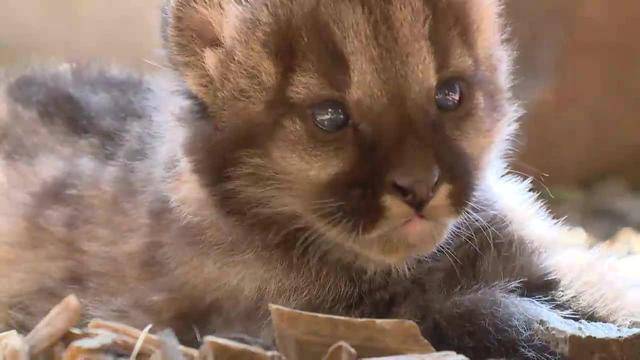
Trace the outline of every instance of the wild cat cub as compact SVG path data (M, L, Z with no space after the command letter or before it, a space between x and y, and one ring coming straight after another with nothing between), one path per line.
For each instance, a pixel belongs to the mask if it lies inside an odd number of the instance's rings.
M2 82L0 107L0 327L29 328L55 302L72 291L82 298L89 316L120 320L140 327L150 323L173 328L187 342L197 327L202 333L242 333L269 340L267 303L276 303L305 310L362 317L398 317L416 320L429 340L440 349L452 349L476 358L555 356L533 331L540 319L562 325L567 310L618 323L627 323L640 313L638 288L595 255L577 251L569 257L552 248L564 231L539 208L525 183L509 176L505 160L518 112L509 92L510 53L503 43L499 2L492 0L175 0L167 4L164 32L169 57L178 75L144 77L79 65L33 72Z

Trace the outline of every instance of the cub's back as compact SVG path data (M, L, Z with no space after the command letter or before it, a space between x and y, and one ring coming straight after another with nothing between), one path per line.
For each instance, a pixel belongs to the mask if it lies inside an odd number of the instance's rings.
M111 160L125 159L134 160L140 156L127 151L122 147L127 144L131 133L149 126L149 120L146 111L147 103L146 99L150 92L145 80L139 76L89 65L79 66L67 64L54 68L32 70L18 76L8 76L0 77L0 152L5 160L14 161L27 161L45 153L49 155L80 146L96 159Z
M142 260L128 256L146 247L149 218L164 210L162 198L145 190L154 187L152 176L153 146L158 136L154 130L151 100L157 102L146 78L91 66L76 66L66 65L58 68L34 70L18 76L0 76L0 273L6 286L0 286L0 327L27 327L52 304L39 295L45 290L53 303L72 292L90 299L85 292L96 286L104 289L103 294L121 293L127 285L110 279L133 279L141 276ZM19 310L20 304L36 304L32 312ZM108 312L110 307L107 303L103 308Z
M148 112L150 91L143 78L93 66L64 65L54 68L32 70L17 76L0 78L0 224L19 217L24 221L26 214L45 212L49 208L53 218L61 218L62 207L91 209L95 207L88 203L109 195L120 197L137 192L141 186L141 179L146 172L144 163L150 156L153 139L152 120ZM80 206L80 197L84 203Z

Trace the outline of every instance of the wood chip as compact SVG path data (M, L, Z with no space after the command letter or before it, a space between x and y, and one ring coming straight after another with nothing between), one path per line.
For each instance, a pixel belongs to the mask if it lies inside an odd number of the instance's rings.
M136 360L137 358L145 338L149 333L153 325L148 325L140 334L140 335L138 339L130 356L130 360Z
M45 317L25 338L25 340L29 347L31 356L35 356L50 347L56 344L73 326L77 324L81 317L81 306L78 298L74 295L70 295L50 311Z
M92 320L88 325L88 330L99 333L102 332L111 333L117 336L114 341L121 350L130 353L134 350L138 341L141 337L142 331L128 326L112 322L97 320ZM150 356L162 349L163 342L158 336L149 334L143 338L140 348L140 353ZM184 346L180 346L180 350L185 359L198 359L198 350L190 348Z
M112 360L113 356L107 354L99 351L95 351L78 348L74 347L70 347L64 352L63 360Z
M76 328L72 328L68 330L68 331L63 337L61 340L63 343L68 344L76 340L79 340L88 336L88 332L82 329Z
M100 349L98 350L89 349L73 344L71 344L66 350L63 356L63 360L111 360L115 357L113 355Z
M200 359L205 360L233 360L237 359L256 360L279 360L283 359L279 353L271 351L266 351L258 347L247 345L230 340L212 336L208 336L203 339L203 344L200 349Z
M72 342L68 347L64 357L65 360L76 360L88 358L112 358L117 355L120 358L131 358L135 356L136 359L145 359L152 358L166 360L181 360L186 358L179 349L179 344L171 344L166 347L164 343L165 339L164 336L161 341L163 344L159 350L154 350L151 348L140 348L138 355L131 351L132 340L117 334L106 331L85 332L85 337Z
M415 355L406 355L396 356L377 358L373 358L361 359L364 360L469 360L466 356L460 355L453 352L438 352L438 353Z
M29 349L27 344L23 337L15 331L11 331L0 334L0 360L29 360Z
M357 360L358 354L350 345L345 342L341 341L332 346L329 350L327 354L322 360Z
M109 334L105 333L73 341L66 349L63 355L63 360L76 360L100 358L108 356L109 350L117 336L113 334Z
M272 305L270 307L278 348L288 360L307 359L322 359L333 345L340 341L344 341L354 348L361 357L374 357L415 354L426 354L436 352L429 342L423 338L417 325L413 322L405 320L391 320L357 319L323 315L297 311L278 306Z
M542 324L539 330L541 334L552 346L558 352L563 355L569 360L596 359L640 359L640 329L624 329L611 324L593 323L581 321L564 324L560 326L553 326L546 324Z

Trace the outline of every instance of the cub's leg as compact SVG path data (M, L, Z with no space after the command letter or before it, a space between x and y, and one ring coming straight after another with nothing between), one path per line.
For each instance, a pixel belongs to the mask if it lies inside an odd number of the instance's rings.
M425 317L419 321L425 335L438 350L453 350L471 357L480 359L485 358L553 359L560 357L541 338L537 330L541 321L563 328L570 327L571 321L564 318L547 303L519 296L507 286L482 288L457 293L431 310L430 316Z

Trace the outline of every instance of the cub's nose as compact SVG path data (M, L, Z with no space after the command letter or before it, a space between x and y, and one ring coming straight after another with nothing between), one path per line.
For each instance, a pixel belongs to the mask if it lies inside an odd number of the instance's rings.
M391 179L391 185L393 193L404 201L408 205L420 214L433 198L440 176L439 169L435 168L432 170L419 175L397 174L393 175Z

